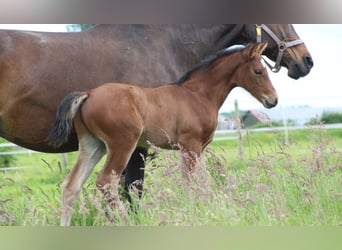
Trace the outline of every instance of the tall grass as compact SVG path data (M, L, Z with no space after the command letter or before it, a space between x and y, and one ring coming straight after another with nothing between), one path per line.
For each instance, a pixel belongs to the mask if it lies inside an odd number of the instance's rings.
M319 125L307 131L295 131L290 133L290 143L285 145L282 133L277 132L257 134L249 134L244 137L245 156L243 161L238 160L236 142L232 141L215 142L207 149L197 172L190 184L182 178L180 166L179 153L172 151L160 151L157 158L147 160L146 174L143 197L139 200L136 189L131 191L135 207L133 211L127 201L121 199L114 210L109 207L95 187L94 181L95 175L85 184L75 208L71 225L89 226L122 225L225 225L234 226L257 225L342 225L342 147L341 131L327 131ZM67 168L59 167L57 156L41 154L45 161L38 160L40 167L18 172L1 172L0 225L59 225L61 210L60 206L61 192L60 184L74 161L76 154L70 154L70 164Z

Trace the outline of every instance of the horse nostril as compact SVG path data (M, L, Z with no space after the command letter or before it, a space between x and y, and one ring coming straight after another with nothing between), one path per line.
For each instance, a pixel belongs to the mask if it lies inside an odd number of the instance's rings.
M278 98L275 98L274 106L276 106L278 103Z
M269 100L267 97L265 100L265 104L267 105L264 105L268 108L272 108L275 107L278 103L278 98L277 97L272 101L274 102L270 101Z
M306 56L304 59L305 62L308 67L312 68L314 64L313 61L312 57L310 56Z

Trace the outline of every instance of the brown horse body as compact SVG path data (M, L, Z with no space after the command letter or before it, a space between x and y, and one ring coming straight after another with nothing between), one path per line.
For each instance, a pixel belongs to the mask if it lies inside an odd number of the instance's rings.
M150 143L166 149L174 148L182 150L183 168L186 177L190 178L194 166L204 149L212 139L216 128L218 111L229 93L234 87L239 86L247 90L267 108L273 108L277 103L277 94L270 81L266 70L261 63L261 53L266 47L268 43L260 43L244 48L223 51L196 67L177 84L170 85L153 88L144 88L127 84L109 83L85 92L72 93L65 98L60 107L52 130L49 137L51 145L58 147L67 142L73 123L79 140L80 153L76 164L63 183L63 211L61 225L70 225L72 207L84 182L87 178L98 161L107 151L107 160L97 179L97 185L103 189L113 180L112 174L120 176L136 147L148 148Z
M59 103L66 94L72 91L81 91L95 87L104 82L129 82L146 87L153 87L165 83L173 82L203 58L219 50L234 44L245 44L256 39L255 25L99 25L92 29L79 33L52 33L9 31L0 31L0 135L10 141L28 148L44 152L64 152L77 150L77 139L74 134L70 137L69 141L60 148L56 149L49 147L45 139L47 135ZM312 67L310 54L303 43L285 50L282 65L289 69L289 76L296 78L306 75ZM290 25L270 25L269 27L282 39L289 41L299 38ZM278 50L276 43L267 34L263 32L262 40L268 40L269 45L264 53L275 61Z
M255 25L219 25L99 25L86 31L78 33L51 33L16 31L4 30L0 31L0 135L12 142L31 149L46 152L65 152L77 150L78 142L75 134L71 133L67 143L59 148L54 148L48 145L46 138L54 118L58 105L65 95L73 91L82 91L93 88L105 82L129 82L146 87L151 87L175 81L178 77L186 72L203 58L219 50L234 44L245 44L257 40ZM296 79L309 73L313 64L310 54L303 43L285 50L280 65L287 67L289 76ZM143 149L139 149L133 155L126 169L126 184L128 185L138 179L143 179L143 171L144 163L140 155L147 152ZM300 39L291 25L267 25L280 40L291 41ZM273 38L267 32L262 32L261 36L262 40L267 40L269 45L263 54L276 61L279 49Z

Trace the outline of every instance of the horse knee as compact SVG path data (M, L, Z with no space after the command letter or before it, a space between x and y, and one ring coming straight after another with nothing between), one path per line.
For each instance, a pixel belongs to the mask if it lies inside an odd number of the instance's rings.
M98 188L102 193L109 206L113 208L115 207L119 199L118 191L119 179L115 174L108 174L100 173L97 177L96 184Z
M81 188L76 185L73 183L67 180L65 180L62 185L62 202L63 210L72 210L72 209L79 194Z
M97 177L96 182L97 187L101 189L107 186L114 185L116 185L116 183L119 183L120 177L114 173L109 174L109 173L104 172L100 172Z
M96 180L96 186L101 189L107 185L109 185L111 182L111 178L109 176L102 173L99 173Z

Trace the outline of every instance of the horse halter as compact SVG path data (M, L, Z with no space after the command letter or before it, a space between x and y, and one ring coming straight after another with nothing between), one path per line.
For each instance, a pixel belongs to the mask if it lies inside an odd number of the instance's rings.
M304 43L301 39L298 39L293 41L287 42L284 40L280 40L275 33L266 26L267 25L262 24L260 25L256 24L256 33L257 37L256 38L256 42L259 43L261 42L261 38L262 30L264 30L275 42L278 46L278 50L279 50L276 60L275 66L271 66L264 58L266 65L270 68L272 72L276 73L280 71L281 67L280 63L282 59L284 51L288 48L294 46Z

